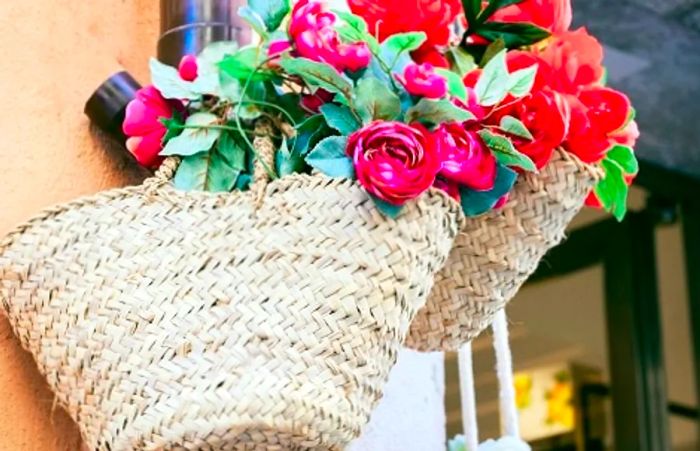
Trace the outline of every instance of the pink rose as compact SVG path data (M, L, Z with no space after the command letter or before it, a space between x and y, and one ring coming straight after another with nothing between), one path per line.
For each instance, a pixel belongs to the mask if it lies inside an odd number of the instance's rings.
M420 124L409 125L390 121L376 121L350 135L346 151L353 160L358 181L369 193L391 204L400 206L417 197L431 187L435 181L436 175L440 167L440 163L435 141L431 133Z
M320 107L326 103L330 102L334 99L334 94L330 92L323 89L317 89L315 93L302 95L301 101L301 105L307 112L316 114L320 112Z
M284 40L277 40L270 42L267 53L269 57L273 57L278 56L291 48L291 45L289 41L282 39Z
M126 144L127 149L132 153L140 164L146 167L155 168L160 165L163 159L159 154L163 146L162 141L167 131L160 119L171 118L176 108L175 102L166 100L155 87L149 85L138 90L135 98L127 106L124 121L122 127L124 132L128 137Z
M396 77L404 86L409 93L416 96L420 96L433 99L443 98L447 92L447 82L443 77L434 72L434 67L430 64L426 63L420 64L412 63L407 65L402 76L397 74Z
M443 191L449 196L458 202L462 201L461 200L461 194L459 189L459 185L455 183L439 177L435 179L434 187Z
M618 144L634 148L639 137L640 133L637 123L633 119L623 128L609 135L614 144Z
M494 185L497 171L496 159L477 133L466 129L462 124L454 123L441 124L436 133L437 140L442 161L442 167L439 173L444 178L474 190L485 191L492 189Z
M186 81L193 81L197 78L198 72L198 68L196 56L192 55L185 55L181 60L179 64L178 71L181 78Z
M295 46L297 55L319 62L324 62L334 67L340 72L347 70L356 71L366 68L370 62L370 52L366 44L362 42L350 43L343 43L333 26L338 18L328 10L328 6L323 2L311 0L300 0L294 7L289 27L290 37Z
M563 93L576 94L583 89L599 84L604 73L603 60L603 47L597 39L589 34L585 28L578 29L555 35L548 43L546 48L539 53L539 57L546 63L550 71L547 81L550 88Z

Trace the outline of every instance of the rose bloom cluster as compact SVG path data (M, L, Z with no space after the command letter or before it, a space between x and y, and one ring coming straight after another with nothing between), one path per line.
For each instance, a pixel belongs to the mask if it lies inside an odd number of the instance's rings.
M570 0L526 0L497 11L490 20L502 22L529 22L552 32L552 37L529 50L508 51L507 62L510 71L537 65L538 69L535 84L531 93L522 99L507 99L495 107L486 109L473 104L470 109L477 117L476 123L443 125L438 132L437 145L443 152L443 162L435 183L456 197L458 193L457 183L476 189L491 189L495 162L474 131L485 126L496 126L505 115L516 116L528 129L535 139L528 140L514 136L510 137L519 151L530 157L539 170L548 164L556 148L561 147L587 163L598 163L613 145L618 144L634 147L639 134L636 123L632 120L632 109L629 99L622 93L604 86L603 48L600 43L583 28L571 31L572 9ZM460 11L459 2L450 0L393 0L382 2L367 0L349 0L351 9L379 31L379 37L384 38L394 33L409 31L424 31L428 37L424 47L413 55L414 59L442 66L447 65L441 51L449 39L449 27ZM440 87L421 86L431 83L425 65L402 81L407 89L429 97L440 97ZM474 87L482 71L478 68L464 78L465 86ZM587 200L588 205L599 206L597 198L592 193ZM407 9L421 11L425 14L404 14ZM430 152L416 153L426 155L435 155ZM425 164L432 170L434 164Z

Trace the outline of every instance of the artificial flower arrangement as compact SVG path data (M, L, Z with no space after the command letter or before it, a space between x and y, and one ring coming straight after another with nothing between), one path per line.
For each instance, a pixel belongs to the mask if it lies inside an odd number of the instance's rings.
M253 174L255 121L264 117L274 125L277 150L273 165L264 165L268 176L272 179L316 170L328 176L354 179L371 195L380 211L395 218L405 204L435 186L460 203L466 216L477 216L503 205L519 175L544 169L557 148L562 148L584 162L599 165L606 172L587 200L588 205L602 206L620 219L625 215L628 186L638 169L633 149L638 133L629 99L623 94L605 86L602 45L583 28L570 32L571 6L568 0L498 0L390 1L348 0L350 12L330 10L321 0L300 0L291 6L289 0L253 0L238 12L260 36L259 43L239 48L235 43L215 43L196 56L185 56L178 69L151 60L152 86L144 87L127 109L123 130L130 137L126 145L142 165L156 169L166 155L182 158L173 182L181 190L231 191L248 189Z

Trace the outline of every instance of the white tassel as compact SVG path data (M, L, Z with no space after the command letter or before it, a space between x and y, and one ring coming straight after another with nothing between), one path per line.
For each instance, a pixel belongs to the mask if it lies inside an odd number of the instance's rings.
M479 441L478 436L477 415L473 371L472 350L470 342L463 345L459 350L458 357L460 381L461 403L462 410L463 430L467 450L477 450Z
M500 407L505 435L518 439L520 439L519 425L517 408L516 404L511 352L509 344L507 319L505 309L501 309L496 315L492 326L494 337L494 345L496 357L496 367L499 384L499 395Z

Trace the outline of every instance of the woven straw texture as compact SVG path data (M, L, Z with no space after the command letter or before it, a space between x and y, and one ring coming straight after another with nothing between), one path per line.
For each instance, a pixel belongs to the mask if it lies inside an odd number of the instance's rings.
M566 227L583 205L585 198L601 175L599 168L582 163L576 157L558 150L552 161L538 174L528 174L520 178L504 208L476 218L469 218L457 238L444 269L435 277L435 284L425 307L419 312L411 326L406 346L423 351L455 350L475 337L491 323L496 312L504 307L515 295L521 286L536 269L544 254L563 239Z
M88 448L100 450L339 450L359 434L377 400L416 311L424 304L437 271L444 265L463 218L457 204L436 190L411 203L395 221L381 216L363 189L353 182L316 175L292 175L240 194L184 193L161 181L171 176L177 162L167 160L158 176L141 186L109 191L45 211L0 242L0 296L16 334L32 355L62 404L79 425Z

